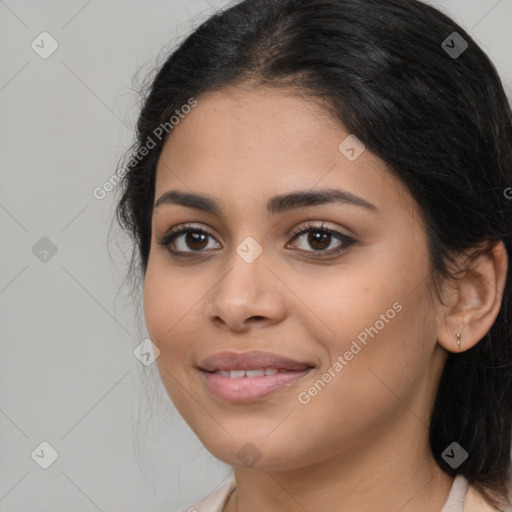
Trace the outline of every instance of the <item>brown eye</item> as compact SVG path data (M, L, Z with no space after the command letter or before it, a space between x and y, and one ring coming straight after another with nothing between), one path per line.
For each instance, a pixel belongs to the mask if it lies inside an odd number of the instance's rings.
M185 245L193 250L199 250L204 249L207 244L207 239L209 235L203 233L197 232L188 231L190 232L185 233L185 237L184 242Z
M310 231L308 234L308 244L316 250L325 250L330 244L332 237L331 233L326 233L318 231Z
M204 250L208 248L209 237L214 240L212 235L207 231L201 228L196 227L192 225L180 225L168 232L162 239L158 241L158 244L167 247L167 248L171 254L177 255L197 252L198 253L204 252ZM218 243L215 247L221 247Z
M174 256L179 257L188 257L205 253L212 249L222 248L210 232L194 225L179 225L172 229L156 243L163 246ZM314 257L331 256L345 251L357 241L337 231L327 227L323 224L319 225L311 225L302 226L302 230L294 235L292 241L304 239L303 245L306 247L299 247L300 252L312 253ZM213 242L213 247L208 247L210 238ZM297 248L295 243L293 248Z
M297 240L304 239L303 246L300 250L304 252L317 253L321 256L328 256L342 252L346 250L355 243L355 240L339 232L327 227L324 224L318 225L309 224L303 227L299 232L295 234L293 240ZM328 249L337 239L338 243L334 248ZM306 239L303 235L307 235Z

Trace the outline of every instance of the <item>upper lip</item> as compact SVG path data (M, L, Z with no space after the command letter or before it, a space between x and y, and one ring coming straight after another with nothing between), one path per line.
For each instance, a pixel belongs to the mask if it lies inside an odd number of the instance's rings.
M267 368L299 371L308 369L315 366L309 363L297 361L284 356L270 352L253 350L240 353L229 351L220 352L212 355L202 360L198 366L201 369L209 372L213 372L219 370L244 370L267 369Z

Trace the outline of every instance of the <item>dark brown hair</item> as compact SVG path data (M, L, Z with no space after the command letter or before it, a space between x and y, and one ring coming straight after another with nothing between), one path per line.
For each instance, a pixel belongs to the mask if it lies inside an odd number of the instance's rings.
M457 279L450 265L455 254L504 241L510 261L512 254L512 202L504 193L512 184L512 112L499 77L492 63L471 37L456 23L438 10L416 0L244 0L207 19L170 54L152 82L137 124L137 143L132 149L116 213L118 221L131 235L135 243L131 263L138 262L140 273L144 277L149 255L156 166L165 138L157 139L154 131L192 98L222 87L244 84L293 87L328 104L341 123L389 166L390 171L405 184L424 214L433 272L435 278ZM440 467L450 475L461 474L482 493L488 502L498 508L510 505L512 398L512 326L511 275L509 271L501 309L491 329L475 347L456 355L450 353L440 381L430 423L430 447ZM440 454L455 440L470 454L456 470L447 465ZM453 31L469 46L459 55L450 54L443 41L454 47ZM140 151L151 137L156 144L146 155Z

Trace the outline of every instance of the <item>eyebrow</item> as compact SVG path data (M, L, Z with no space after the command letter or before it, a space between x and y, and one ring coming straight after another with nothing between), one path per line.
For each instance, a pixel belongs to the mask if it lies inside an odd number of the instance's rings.
M275 196L269 199L266 204L267 211L272 214L276 214L296 209L335 203L353 205L361 207L374 212L379 211L375 206L364 199L347 191L336 189L323 189L312 191L298 191L281 195ZM221 206L213 197L202 195L182 192L175 190L170 190L161 195L154 205L154 210L165 204L174 204L214 214L221 217L223 213Z

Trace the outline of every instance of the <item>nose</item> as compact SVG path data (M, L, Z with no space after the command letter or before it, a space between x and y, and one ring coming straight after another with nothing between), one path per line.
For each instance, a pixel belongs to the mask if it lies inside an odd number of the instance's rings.
M205 314L208 321L214 323L216 327L235 332L243 332L256 325L262 327L272 325L283 320L286 311L284 295L286 288L271 269L266 264L265 260L262 255L252 263L246 263L236 254L212 291L207 297L205 304Z

